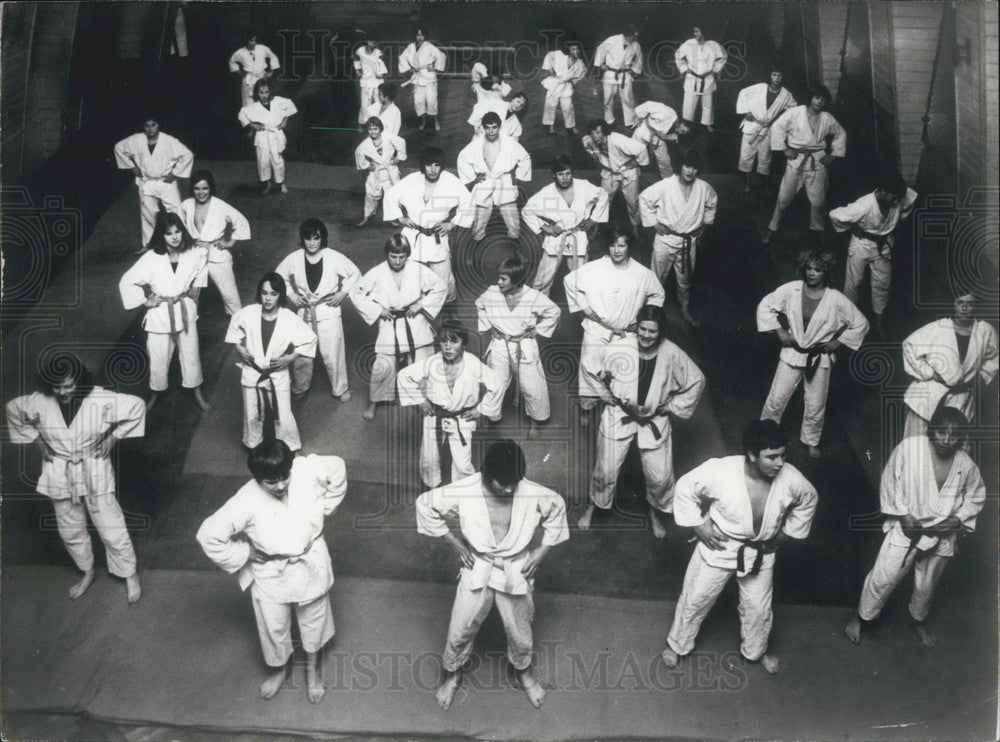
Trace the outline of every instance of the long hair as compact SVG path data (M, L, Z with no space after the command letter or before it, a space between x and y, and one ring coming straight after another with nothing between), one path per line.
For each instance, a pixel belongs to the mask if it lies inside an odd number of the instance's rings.
M184 252L191 248L194 242L179 215L173 212L161 211L157 213L154 229L147 247L157 254L163 255L167 253L167 247L165 241L166 232L172 227L176 227L181 231L182 239L177 251Z
M279 295L278 307L287 307L287 288L283 277L279 274L275 272L269 272L264 274L258 282L255 296L259 303L264 283L269 283L273 291L277 292Z
M94 375L83 363L77 354L67 351L60 351L48 357L41 371L41 377L49 395L54 395L54 386L70 379L76 386L75 397L80 398L87 397L96 385Z

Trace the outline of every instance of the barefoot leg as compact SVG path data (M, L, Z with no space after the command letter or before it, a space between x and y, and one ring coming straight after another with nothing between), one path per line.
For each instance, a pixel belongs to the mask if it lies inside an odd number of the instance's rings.
M578 521L578 525L581 530L585 531L589 530L594 512L595 507L592 503L587 506L587 508Z
M443 710L447 710L450 706L461 681L461 672L457 671L451 672L449 671L441 685L436 692L435 696L438 704Z
M128 604L133 604L137 603L141 597L142 593L139 577L137 572L126 578L125 577Z
M533 419L529 418L529 429L527 435L528 439L537 439L539 435L539 430L538 423Z
M276 669L273 668L265 680L260 687L260 696L265 699L270 699L274 697L285 681L288 675L290 665L287 662L286 665Z
M845 626L844 631L845 636L853 643L856 645L860 645L861 641L862 625L860 616L855 612L851 617Z
M377 403L373 401L369 400L369 402L362 414L363 419L367 421L371 421L375 419L375 416Z
M307 662L306 666L307 688L307 696L310 703L317 703L324 697L326 690L320 677L318 671L318 652L306 652Z
M92 583L95 577L94 568L86 571L81 579L73 585L71 587L68 594L70 599L75 600L84 594Z
M193 392L195 399L196 403L198 404L202 411L207 411L211 410L211 406L204 397L200 386L193 388Z
M672 669L677 667L681 658L673 649L668 646L661 653L661 658L666 666Z
M666 531L659 518L657 509L649 505L649 515L652 531L655 538L662 539L666 537Z
M821 450L817 446L807 445L807 449L809 457L814 460L817 460L821 458L822 454Z
M911 624L914 631L925 648L932 649L935 647L937 638L935 633L928 627L924 621L919 621L914 619Z
M518 672L518 678L531 704L537 709L542 706L546 693L539 681L535 678L530 666Z
M780 664L779 660L776 656L767 654L766 653L759 659L762 666L768 674L773 675L778 673Z
M158 400L159 396L158 392L153 391L145 405L147 413L152 409Z

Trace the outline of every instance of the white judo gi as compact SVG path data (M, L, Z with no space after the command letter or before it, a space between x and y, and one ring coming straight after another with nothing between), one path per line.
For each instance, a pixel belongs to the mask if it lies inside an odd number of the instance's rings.
M241 89L241 95L242 107L252 102L253 85L269 71L273 72L280 69L280 60L268 47L258 43L252 51L243 46L236 50L229 59L229 72L240 72L242 67L243 75Z
M297 113L297 108L291 100L280 96L272 96L268 108L258 101L252 101L241 109L237 117L243 126L259 124L265 127L255 133L254 142L256 153L259 181L268 182L273 175L275 183L283 183L285 179L285 162L283 156L287 141L282 123L289 117Z
M961 522L962 532L974 532L977 517L985 502L986 489L978 467L963 450L957 451L946 479L940 489L936 481L931 443L925 434L904 439L893 451L882 474L880 495L881 511L887 517L882 529L886 534L873 568L865 578L857 612L864 621L878 617L891 592L914 566L914 588L909 607L910 615L919 622L926 618L938 582L949 559L956 554L957 534L913 533L913 541L901 526L901 516L910 515L917 521L918 528L923 529L941 524L953 515Z
M740 127L742 134L738 170L747 173L753 171L755 158L757 172L761 175L768 175L770 171L771 153L771 126L786 110L796 106L796 101L790 92L784 87L780 88L770 106L766 105L770 88L767 83L759 83L742 89L739 93L736 105L736 113L741 116L751 113L756 121L741 120Z
M714 223L718 201L716 192L706 181L696 178L687 194L679 175L673 175L654 184L643 191L639 198L639 210L643 226L652 228L661 225L670 230L670 234L655 233L652 248L651 269L659 281L664 282L672 269L676 272L678 301L682 307L689 307L698 242L703 228Z
M581 406L589 410L595 405L604 388L598 377L607 369L616 364L634 368L637 364L637 342L635 332L635 318L640 308L647 304L662 306L665 292L653 273L630 258L617 267L609 256L588 263L568 274L564 279L568 310L573 313L589 309L599 318L600 323L585 316L582 320L583 335L578 376L578 390L581 398Z
M551 338L562 311L542 293L530 287L524 286L515 306L511 307L504 295L497 286L490 286L476 301L479 332L491 332L491 339L483 358L500 380L501 390L498 401L501 402L513 376L524 399L525 411L530 419L540 422L547 420L550 415L549 393L537 341L534 337L523 337L532 328L538 336ZM487 416L496 417L501 412L497 409Z
M260 304L251 304L237 312L231 319L224 342L244 346L252 356L253 365L239 361L235 364L241 369L241 382L243 401L243 421L242 444L251 450L263 441L263 427L268 406L273 411L276 437L285 442L293 452L301 449L301 441L297 424L291 409L289 367L268 373L267 369L271 360L287 353L291 349L300 356L312 359L316 355L317 338L313 330L288 309L279 308L271 340L265 349L261 330L262 308Z
M800 189L804 187L810 204L810 231L823 231L825 224L825 213L828 178L827 166L820 160L826 153L828 135L832 137L831 156L843 158L846 154L846 132L831 114L825 111L819 112L819 122L815 132L810 128L806 104L787 110L771 127L771 151L784 151L789 147L803 152L794 159L788 160L779 189L777 200L768 228L776 233L779 229L783 212L789 206Z
M199 246L205 246L208 250L207 274L220 292L227 314L233 315L242 308L233 268L233 257L230 249L221 247L228 225L231 225L231 238L236 241L249 240L251 236L249 222L240 212L221 199L213 196L209 199L207 213L200 229L195 221L196 203L194 198L188 198L181 204L179 213L189 233Z
M151 153L148 144L148 139L144 133L134 134L118 142L113 149L118 169L130 170L137 165L142 174L134 179L139 194L142 245L147 246L154 230L156 215L161 204L168 211L177 213L181 202L180 194L176 181L165 182L164 178L186 178L190 176L194 157L192 152L176 138L161 132Z
M370 217L374 214L385 189L399 182L400 175L397 163L407 159L406 141L397 136L387 136L383 130L380 146L376 146L371 137L366 137L355 151L356 169L368 172L365 182L364 217Z
M394 136L398 136L401 126L401 111L395 103L390 103L383 109L382 104L377 101L365 109L364 108L365 120L373 116L379 118L383 125L383 135Z
M633 76L643 73L643 55L641 46L636 39L627 43L625 35L617 34L604 40L596 49L593 64L595 68L605 67L602 78L604 109L604 119L609 125L615 122L614 109L614 99L617 95L621 101L624 125L631 128L636 122L633 83Z
M587 75L587 67L582 59L573 59L564 52L557 50L545 54L542 65L542 70L550 73L548 77L542 79L541 84L546 91L543 108L542 123L546 126L554 126L557 106L561 107L565 128L572 129L576 127L575 111L573 103L574 86Z
M409 259L397 275L385 261L366 272L351 294L352 302L364 321L369 325L380 323L375 345L376 355L371 373L370 398L373 403L395 400L397 367L400 357L405 354L408 363L428 357L433 354L434 331L430 323L439 313L444 303L447 291L445 283L430 269ZM406 317L406 308L418 300L423 311L412 318ZM382 309L387 309L394 314L393 320L381 319Z
M237 573L241 590L250 587L260 642L265 662L272 668L284 666L293 654L292 615L296 616L303 650L312 653L319 651L334 635L335 628L329 593L334 581L331 559L323 533L324 519L335 511L343 501L347 487L345 464L341 457L311 455L293 459L286 497L279 499L267 492L254 479L247 482L217 511L203 522L195 536L206 555L227 573ZM268 557L260 564L250 560L251 546Z
M693 414L704 388L704 375L687 354L669 340L662 339L652 362L654 367L648 391L643 400L638 399L640 365L630 368L612 363L607 369L610 391L604 395L605 406L602 413L590 491L591 502L598 508L607 509L612 508L618 475L632 441L636 441L646 482L646 497L649 505L663 512L672 512L675 481L672 452L672 433L669 413L680 419L689 419ZM619 402L638 408L642 416L637 417L623 409Z
M353 67L358 76L360 100L358 122L363 125L368 117L368 109L374 105L378 105L378 87L388 75L388 71L383 59L383 52L377 48L369 52L365 45L361 45L355 52Z
M645 144L656 161L661 177L666 178L673 174L672 163L667 143L671 141L676 141L677 137L672 131L678 119L676 112L665 104L654 101L647 101L636 106L635 113L639 122L631 137Z
M998 372L998 332L992 325L979 319L974 322L964 358L960 358L953 319L942 318L914 331L901 343L905 372L914 379L906 390L904 401L907 408L904 437L926 433L927 425L938 405L942 403L960 410L970 422L975 419L976 405L974 390L978 378L985 385L991 384Z
M507 636L509 662L517 670L525 670L532 662L533 580L527 581L521 571L537 530L542 529L541 545L554 546L569 539L565 501L557 493L528 479L521 479L513 495L511 519L508 533L498 542L493 531L487 503L482 492L482 474L477 473L453 483L421 494L415 504L418 532L431 537L442 537L449 531L446 518L458 516L462 536L473 552L475 561L472 570L462 567L441 664L449 673L460 670L471 654L475 637L495 601Z
M207 248L192 247L180 253L176 267L172 267L168 255L147 251L120 279L119 290L124 308L129 311L146 304L148 292L161 298L157 305L146 310L142 323L147 333L147 351L150 365L149 386L153 392L162 392L168 388L168 374L170 362L176 347L182 376L182 386L189 388L199 387L203 381L197 329L197 301L188 294L193 290L207 286Z
M844 289L844 293L852 302L857 303L859 289L867 266L871 271L871 298L874 314L882 315L888 303L891 283L891 252L895 241L894 232L900 221L908 217L915 205L918 193L907 187L905 196L884 215L881 210L874 193L868 194L850 204L831 210L829 215L833 227L839 232L851 230L852 234L848 249Z
M403 227L401 231L411 246L411 261L420 263L433 271L446 285L447 290L446 301L454 301L457 297L457 290L452 268L452 258L450 250L450 234L438 235L433 232L433 228L445 221L467 228L471 226L475 213L469 191L458 177L446 171L441 171L438 181L431 185L428 198L428 184L422 172L409 174L384 192L383 204L383 217L385 221L393 221L405 216L417 223L422 229Z
M484 155L484 148L487 142L484 137L476 137L458 154L457 163L458 178L470 188L472 201L475 206L474 239L482 240L494 206L498 207L507 228L507 234L512 239L518 239L520 231L520 221L516 206L519 191L513 180L526 182L532 179L532 164L530 155L518 142L501 134L498 140L500 149L492 168L487 165ZM486 177L480 183L474 183L479 175Z
M713 40L705 40L701 43L692 38L684 42L675 52L675 63L679 73L684 74L683 119L694 122L695 113L699 100L702 106L701 123L706 126L712 126L714 122L714 106L713 101L717 76L725 66L728 56L722 46Z
M772 482L765 504L759 529L755 533L751 501L746 487L745 456L738 455L709 460L678 479L674 502L674 518L679 527L693 527L711 520L725 536L722 550L712 550L699 541L688 565L667 643L680 657L692 651L700 627L728 580L735 574L738 582L741 632L741 654L750 661L757 661L766 653L772 622L772 587L775 552L765 553L767 543L781 535L801 540L808 536L818 501L817 491L793 465L785 463Z
M473 86L473 91L475 95L477 104L490 101L497 101L506 99L512 91L511 86L502 80L499 84L494 84L488 89L482 86L481 84Z
M803 280L785 283L763 298L758 305L756 319L759 332L776 331L782 324L779 313L787 318L787 329L797 347L782 347L773 381L761 414L761 419L770 419L780 423L787 404L798 385L804 379L804 412L801 430L801 441L808 446L818 446L822 434L831 368L835 358L834 354L820 351L821 345L836 338L847 348L858 350L870 326L862 313L840 291L827 287L808 324L803 321L802 306Z
M573 270L588 260L589 239L586 230L580 225L588 219L597 223L607 223L609 216L609 198L607 192L585 180L574 178L572 182L573 202L568 203L554 182L544 187L528 199L521 212L525 225L535 234L542 234L544 224L555 225L563 231L556 235L545 234L542 241L542 254L531 286L548 296L557 271L567 257Z
M510 102L497 98L484 98L476 103L467 121L473 128L475 137L483 136L481 122L484 115L489 112L495 112L501 119L500 134L518 141L523 132L523 127L517 114L509 114Z
M320 251L322 267L322 276L314 291L309 288L306 270L306 253L304 249L296 250L285 258L274 270L285 279L288 296L299 304L298 315L317 335L319 354L327 371L333 396L339 397L348 391L348 376L342 318L342 308L347 297L337 306L330 306L326 302L332 295L344 291L349 293L360 279L361 275L356 265L343 254L328 247ZM299 357L291 365L291 393L304 394L310 387L314 368L314 359L310 357Z
M647 146L641 141L627 137L615 131L607 135L604 149L597 147L590 135L585 135L581 138L583 147L601 166L601 185L608 194L609 198L613 198L615 192L620 190L625 200L630 221L634 225L641 223L638 204L640 167L649 163L649 154Z
M438 72L444 72L446 65L446 56L432 43L425 41L418 48L415 43L410 43L399 57L398 68L400 73L405 74L412 71L412 80L415 112L418 117L426 115L436 116L438 112Z
M435 414L424 416L419 461L421 479L426 487L436 487L442 482L443 456L451 459L451 467L446 469L449 482L475 473L472 461L472 437L477 427L476 419L468 420L463 415L476 413L483 414L492 419L499 419L503 389L499 376L470 353L464 352L458 364L459 370L453 384L449 384L445 374L444 361L440 353L420 360L400 370L396 376L400 406L414 406L426 401L432 405Z
M115 467L109 457L96 454L94 448L109 435L117 439L143 437L145 421L145 404L139 397L118 393L96 386L81 402L73 420L67 425L56 397L38 392L9 400L6 404L7 421L11 443L24 444L41 439L51 453L51 459L43 461L36 487L37 492L52 499L59 533L68 552L78 568L86 573L94 568L93 548L87 525L87 512L104 545L109 573L124 578L136 574L136 557L116 493Z

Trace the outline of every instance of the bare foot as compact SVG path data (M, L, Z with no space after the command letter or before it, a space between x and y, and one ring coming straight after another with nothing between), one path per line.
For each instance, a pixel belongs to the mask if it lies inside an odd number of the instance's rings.
M75 600L82 596L87 590L92 583L95 577L95 571L92 569L85 572L82 578L70 588L68 594L70 599Z
M771 675L778 674L780 663L778 658L772 655L764 654L760 659L760 663L766 672Z
M365 227L367 224L369 219L368 217L364 217L360 222L356 223L355 227Z
M539 436L539 429L538 424L534 419L529 419L529 428L527 436L528 439L537 439Z
M554 126L549 126L551 127L547 127L547 134L551 135L555 135L555 130Z
M546 692L542 686L534 676L529 668L519 674L519 680L531 704L537 709L541 707L546 696Z
M929 649L933 649L936 645L937 638L935 634L927 627L923 621L919 621L913 620L911 623L913 629L924 646Z
M659 519L655 508L649 507L649 515L653 534L656 539L663 539L666 535L666 530Z
M194 394L195 400L198 405L202 411L211 411L211 406L204 397L200 388L201 387L194 388Z
M352 397L350 391L346 391L338 397L341 403L346 403L350 401Z
M569 131L572 131L573 134L578 134L579 132L577 128L575 127L574 127Z
M844 627L844 634L850 641L856 645L860 645L861 641L862 626L860 616L855 612Z
M668 646L668 647L663 650L661 654L661 658L666 666L672 669L678 666L680 658L678 654Z
M272 671L267 677L260 687L260 696L265 699L270 699L274 697L285 681L288 675L288 664L276 671Z
M437 133L441 130L441 126L435 116L434 129Z
M698 327L701 325L701 321L694 317L694 316L687 307L681 307L681 312L682 316L685 320L694 327Z
M764 245L770 244L774 241L777 236L777 232L773 230L768 229L765 235L761 241Z
M578 521L578 525L581 530L586 531L590 528L595 508L594 504L590 504Z
M318 675L318 657L317 653L307 653L306 675L307 683L307 695L309 702L314 704L319 702L324 697L326 690L321 680Z
M809 457L814 460L818 460L822 457L822 453L820 449L816 446L810 445L806 446L808 453Z
M154 407L159 398L159 392L152 392L150 397L148 401L146 402L145 407L147 413Z
M715 129L713 125L706 125L706 130L711 133L715 131Z
M132 575L125 578L127 595L127 600L130 605L136 603L140 600L142 593L140 581L137 572Z
M288 189L285 183L283 181L280 185L280 191L283 195L288 193Z
M261 191L262 195L267 195L271 192L272 186L271 182L269 180L267 183Z
M589 426L590 420L590 410L581 409L578 420L579 424L583 427Z
M449 673L435 695L436 700L440 708L444 710L448 710L453 700L461 680L461 675L459 672Z
M367 421L373 421L375 418L376 407L376 403L370 402L366 407L362 414L363 419Z

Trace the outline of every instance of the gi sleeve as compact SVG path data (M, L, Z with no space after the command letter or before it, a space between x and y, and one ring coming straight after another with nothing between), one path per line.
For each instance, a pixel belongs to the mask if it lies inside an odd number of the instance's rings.
M683 74L687 72L689 68L689 65L687 57L687 52L689 44L686 42L680 46L675 53L675 64L679 73Z
M316 335L312 330L309 325L304 322L294 313L287 309L281 309L282 313L287 313L291 321L292 330L290 340L291 343L294 347L294 351L297 355L308 358L314 358L316 354L318 339Z
M561 313L561 308L540 292L537 298L538 305L534 314L535 318L535 327L536 333L541 337L551 338L557 326Z
M350 294L352 302L362 318L368 325L372 325L380 318L383 307L371 296L375 289L377 277L376 269L372 269L361 278Z
M853 350L859 350L869 329L869 324L863 313L848 299L844 295L839 295L838 313L847 328L838 338L843 345Z
M709 520L707 513L709 505L717 498L712 496L711 477L712 464L718 465L719 459L711 459L678 479L674 496L674 518L677 525L681 527L692 527L701 525Z
M428 399L426 388L428 377L430 373L430 362L435 357L431 356L406 366L397 373L397 389L400 406L417 406Z
M861 220L868 210L862 198L844 206L833 209L828 213L832 224L836 231L841 232L845 231L851 228Z
M366 139L355 149L355 157L356 169L362 171L366 171L372 168L373 164L369 157L365 152L365 146L370 140Z
M771 127L771 148L773 152L785 151L787 145L786 142L789 129L792 123L793 117L789 111L785 111Z
M643 68L643 57L641 45L637 42L635 42L631 45L633 55L631 58L631 64L629 68L636 75L642 74Z
M644 268L644 281L645 285L644 290L645 299L643 304L649 304L662 307L665 300L665 294L663 286L653 273L649 270Z
M251 545L247 539L237 537L245 532L251 521L251 514L237 494L219 510L204 521L196 534L196 538L207 557L228 573L235 573L245 566L251 553Z
M475 146L475 140L474 142L461 150L456 161L456 167L459 179L466 185L473 183L476 179L478 172L475 165L474 157L469 147Z
M480 372L480 382L486 387L486 392L478 406L478 411L490 419L499 420L504 393L506 392L506 387L502 385L499 376L490 368L478 361Z
M121 169L131 170L132 167L138 165L135 150L133 143L134 134L116 143L114 147L114 151L117 167Z
M988 331L985 334L985 345L982 359L979 371L979 375L983 383L987 385L991 383L996 376L1000 367L1000 353L998 353L998 333L994 328L984 322Z
M737 115L744 115L752 110L753 101L756 91L756 85L741 89L738 95L736 106L736 111Z
M831 148L831 155L834 157L844 158L846 155L846 143L847 139L846 132L842 126L831 116L832 121L831 128L831 133L833 137Z
M361 276L360 271L354 262L341 253L337 253L335 263L335 269L340 279L340 290L350 293L353 288L359 283Z
M402 181L399 183L395 184L383 190L383 219L386 221L394 221L403 218L400 202L403 195L401 185Z
M396 136L390 136L390 141L395 150L397 161L405 161L407 158L407 149L405 140L403 138Z
M711 42L716 56L712 69L713 73L717 75L721 73L726 64L728 57L728 55L724 48L717 42Z
M580 312L590 307L590 305L586 290L580 286L582 278L585 284L588 276L587 266L592 264L586 264L576 270L569 272L563 279L565 293L567 301L567 307L570 313Z
M446 68L447 59L445 54L441 50L434 46L436 52L435 65L435 69L439 72L444 72Z
M676 349L670 361L671 365L671 395L667 404L668 411L680 419L690 419L696 408L704 389L705 381L704 375L690 357L680 349Z
M494 326L490 320L486 305L486 298L489 293L489 289L476 299L475 304L477 312L477 332L486 332Z
M655 227L658 222L657 216L659 209L660 201L666 181L660 180L642 191L639 196L639 209L642 226L648 228Z
M246 345L247 342L248 332L246 325L246 314L242 309L232 316L223 342L236 345Z
M241 65L240 51L238 48L237 51L232 54L229 60L229 72L242 72Z
M906 373L919 381L929 381L933 379L936 369L928 360L928 351L934 348L933 337L937 329L935 323L918 329L909 335L902 343L902 354Z
M817 492L810 482L800 475L795 485L795 499L786 507L782 531L788 537L800 540L808 536L815 513L818 501L818 496Z
M986 490L979 468L966 456L968 468L964 473L961 492L961 499L954 514L962 524L963 530L970 532L975 531L976 519L985 504Z
M308 456L307 460L315 472L318 497L322 500L324 516L329 516L341 505L346 494L347 488L346 469L344 460L337 456L321 456L313 454Z
M143 399L133 395L114 393L112 398L110 419L107 421L111 424L110 433L118 439L144 437L144 432L146 408Z
M398 62L398 68L400 73L406 73L413 69L415 53L415 44L410 44L399 57Z
M195 276L192 282L192 287L205 288L208 286L208 274L207 270L208 256L208 249L204 247L193 247L188 249L192 251L197 251L197 266L195 270Z
M786 284L767 295L761 300L757 308L756 319L758 332L777 331L781 326L778 320L778 314L785 311L787 300Z
M521 216L528 228L535 234L540 234L542 231L543 220L539 218L544 206L544 198L540 197L541 190L527 200L521 212Z
M594 62L594 66L600 68L606 66L606 59L608 51L608 46L609 40L605 40L599 45L595 51Z
M232 230L231 239L239 241L248 240L252 237L249 223L243 214L229 204L225 204L225 208L224 212L227 219L233 226Z
M716 217L718 201L717 193L714 188L706 184L706 191L703 218L703 225L713 225Z
M610 200L608 194L603 188L595 187L593 196L591 201L594 205L590 212L589 218L596 223L607 223L609 219Z
M144 287L149 287L149 256L155 253L146 253L131 267L125 273L119 281L119 291L124 309L131 310L144 305L147 297Z
M13 444L26 444L35 441L41 434L41 418L39 405L43 398L42 394L36 392L32 394L15 398L8 401L5 406L10 439Z
M540 522L543 533L541 544L547 546L554 546L569 539L569 532L566 514L566 507L564 499L554 491L548 491L547 496L537 498L538 504L538 511L541 517Z
M513 142L514 148L514 155L516 158L516 167L514 175L516 179L525 182L531 181L532 175L532 164L530 155L525 148L516 142Z
M182 143L174 137L170 137L172 167L170 173L176 177L183 178L188 178L191 174L194 158L193 153Z
M445 517L458 514L458 502L456 498L448 498L444 488L436 488L423 493L416 499L415 506L417 528L419 533L427 536L438 537L446 535L449 531Z
M900 204L900 212L899 219L901 221L909 217L915 205L918 198L918 193L911 188L907 188L904 196Z
M432 318L437 316L441 310L445 301L447 293L447 285L431 270L418 263L422 296L420 300L420 305Z
M264 47L266 67L271 70L276 70L280 69L280 61L276 54L268 47Z
M909 501L906 495L905 480L905 466L921 466L924 462L915 459L919 458L918 448L909 444L910 439L905 439L892 452L881 475L880 488L880 507L883 514L890 517L898 518L909 514ZM910 457L905 456L904 449L908 449L911 453Z

